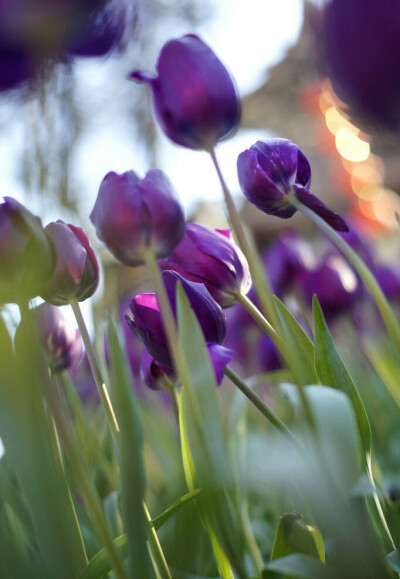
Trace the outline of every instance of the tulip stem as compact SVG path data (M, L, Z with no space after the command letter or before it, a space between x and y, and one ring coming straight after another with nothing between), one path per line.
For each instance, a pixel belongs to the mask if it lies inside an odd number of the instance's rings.
M309 208L302 203L293 195L290 199L291 204L310 218L319 229L332 241L353 267L360 277L371 294L378 308L389 333L396 345L400 353L400 327L396 317L389 303L374 276L366 264L338 233L320 217Z
M230 367L228 365L225 370L225 374L253 404L270 422L272 425L289 439L297 445L301 444L292 432L285 424L264 402Z
M57 400L52 387L50 387L45 390L47 400L59 435L66 452L73 467L73 475L76 479L82 492L86 505L96 529L108 552L117 576L120 579L128 579L108 530L107 524L100 505L98 497L94 489L91 480L90 474L87 469L84 457L75 437L69 423L66 419L68 414L60 396ZM62 391L62 384L57 374L54 374L54 380L58 389Z
M280 321L273 300L266 274L256 249L246 234L242 224L231 194L222 173L216 156L215 149L211 149L210 155L219 179L223 193L228 216L229 223L248 262L250 271L257 294L261 302L264 313L269 317L276 328L281 329Z
M117 443L117 440L119 432L119 427L113 407L110 398L107 387L103 379L98 360L92 343L78 302L73 300L71 304L83 341L93 375L101 400L107 416L109 426L115 443Z

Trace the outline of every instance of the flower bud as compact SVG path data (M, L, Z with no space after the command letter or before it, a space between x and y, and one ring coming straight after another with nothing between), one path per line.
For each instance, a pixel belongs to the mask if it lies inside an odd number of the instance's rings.
M34 309L35 323L41 344L50 368L53 373L76 366L82 357L82 342L79 330L72 327L60 308L47 303L44 303Z
M82 229L58 220L47 225L45 231L54 245L56 256L56 262L54 270L44 290L40 295L45 300L55 305L63 305L75 301L83 301L93 295L99 283L99 268L97 259L87 237Z
M140 367L140 375L145 385L152 390L159 390L164 388L170 384L175 382L176 379L175 370L162 364L152 357L150 353L144 348L142 352Z
M158 258L167 256L175 247L183 236L185 225L183 209L173 186L166 175L161 170L150 170L142 180L132 171L126 172L120 175L113 172L108 173L103 180L90 218L96 229L96 233L99 239L104 242L110 252L125 265L135 266L145 262L145 254L152 250Z
M225 337L226 331L225 317L221 308L213 299L203 284L188 281L175 272L171 271L163 271L162 276L174 315L176 316L176 289L178 281L182 285L191 306L197 317L207 343L221 344ZM140 294L134 297L131 304L132 319L126 316L128 325L154 358L162 364L171 368L174 367L156 295L150 292L149 294Z
M290 199L293 195L302 203L308 207L335 229L339 231L347 231L348 227L341 217L326 206L316 197L308 191L311 181L311 170L308 160L295 144L288 140L279 138L266 141L259 141L251 147L240 154L237 163L238 175L240 186L246 198L258 208L268 214L277 216L286 219L291 217L297 210L291 203Z
M0 303L15 303L28 300L40 294L51 273L54 263L54 258L52 245L45 233L40 219L32 214L20 203L9 197L5 197L4 202L0 204Z
M209 47L197 36L191 34L167 42L160 53L157 64L157 76L138 70L133 71L130 76L137 81L147 83L151 89L156 117L164 133L175 143L191 149L211 150L218 141L236 128L240 120L240 104L234 84L227 70Z
M179 273L189 280L204 284L211 295L221 307L231 306L236 300L236 295L240 293L246 296L251 286L251 278L248 264L240 248L236 246L231 237L230 231L214 230L195 223L189 223L186 227L185 235L170 256L159 262L160 268L164 270L173 270Z

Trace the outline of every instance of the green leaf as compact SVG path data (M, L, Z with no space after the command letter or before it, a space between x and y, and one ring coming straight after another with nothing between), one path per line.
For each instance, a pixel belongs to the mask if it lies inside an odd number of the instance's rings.
M168 509L158 516L152 520L152 524L156 530L162 527L170 518L172 516L189 502L193 500L197 496L201 493L201 489L194 489L183 496L172 504Z
M295 553L300 553L312 556L325 563L325 553L322 535L317 527L306 523L299 514L293 513L282 516L279 520L275 536L273 548L271 556L271 561Z
M319 379L325 385L345 392L349 397L352 403L356 418L365 454L369 457L371 450L371 429L368 417L359 393L338 352L325 322L321 308L315 295L313 301L313 312L315 332L315 365Z
M120 471L121 489L121 494L124 516L128 539L128 554L130 573L133 577L152 577L149 555L146 542L147 538L147 523L143 506L145 487L145 477L142 454L142 435L132 385L132 380L124 352L122 349L114 320L110 320L108 333L110 345L112 385L112 399L120 431L118 437L118 459Z
M341 579L342 573L331 566L327 566L317 559L309 555L301 554L292 554L285 557L275 560L267 565L262 574L262 579L272 578L277 574L295 578L308 579Z
M388 563L391 568L392 569L398 573L400 573L400 552L396 550L391 552L387 555L386 559Z
M302 385L311 384L317 384L319 380L315 371L314 364L314 347L312 342L306 333L294 317L280 300L274 295L275 303L282 325L290 356L290 365L297 382Z

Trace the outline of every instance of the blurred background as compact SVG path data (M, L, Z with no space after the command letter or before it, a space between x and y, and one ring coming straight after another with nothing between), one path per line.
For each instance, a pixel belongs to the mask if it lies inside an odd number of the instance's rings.
M219 145L218 152L223 171L241 209L243 219L252 231L259 246L265 247L286 223L266 216L245 202L237 186L236 156L258 139L273 136L285 137L296 143L309 159L313 175L311 190L334 209L343 212L359 231L378 240L390 237L397 228L396 214L400 212L400 171L398 139L386 130L351 119L332 88L319 44L323 3L318 1L286 0L276 3L259 0L222 0L217 3L207 0L90 0L85 15L74 0L36 0L27 4L27 0L0 0L2 40L0 46L0 159L1 193L21 200L46 223L58 217L83 226L99 251L89 217L101 180L108 171L121 172L132 169L141 174L154 167L162 168L173 182L186 208L187 217L220 229L226 225L218 182L207 154L180 148L167 140L154 123L145 88L127 80L130 71L138 67L153 72L159 50L168 39L190 32L197 33L208 43L231 72L237 84L243 107L241 128L234 137ZM117 295L122 298L140 278L140 272L117 264L109 255L104 255L105 279L104 306ZM297 214L290 224L308 234L307 225ZM15 25L23 10L25 15L24 23ZM29 41L19 41L29 30Z

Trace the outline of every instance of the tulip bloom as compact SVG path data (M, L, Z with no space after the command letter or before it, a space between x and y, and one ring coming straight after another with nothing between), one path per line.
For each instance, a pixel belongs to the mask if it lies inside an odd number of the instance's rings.
M176 316L176 285L180 282L197 317L207 343L221 344L225 337L226 331L225 317L221 308L213 299L203 284L192 282L185 279L177 273L172 271L163 271L162 276L174 315ZM130 305L133 318L125 317L127 324L155 359L165 366L172 368L173 363L156 294L151 293L147 294L140 294L134 297Z
M99 283L99 268L97 259L87 237L82 229L58 220L47 225L45 230L49 238L53 243L56 255L56 262L54 270L40 297L55 305L62 305L77 301L83 301L93 295Z
M258 208L268 214L277 216L286 219L291 217L297 210L290 202L291 196L295 196L299 201L308 207L328 223L334 229L340 231L347 231L348 227L342 218L327 207L316 197L308 191L311 181L311 169L307 159L297 146L287 139L271 139L267 141L259 141L250 148L239 155L237 163L238 175L240 186L246 198Z
M13 198L5 197L4 202L0 204L0 303L15 303L28 300L40 294L51 273L54 263L54 258L52 244L46 235L40 219L32 214L21 204Z
M76 366L82 357L82 342L79 330L72 327L60 308L44 302L33 310L35 322L40 341L50 368L53 373Z
M109 251L120 261L125 265L136 266L144 263L147 252L152 251L159 258L167 256L175 247L183 236L185 225L183 209L173 186L166 175L161 170L150 170L142 180L132 171L125 172L121 175L111 172L106 175L101 184L97 198L90 219L95 227L98 238L105 243Z
M167 42L160 53L157 64L157 76L136 69L129 76L135 80L146 83L151 89L156 117L163 131L174 143L192 149L210 151L217 142L238 126L240 119L240 104L234 84L227 70L209 47L197 36L191 34Z
M330 0L324 9L321 36L321 42L326 59L327 70L337 95L350 106L350 113L359 119L368 121L368 125L376 124L394 132L400 131L400 69L399 65L400 51L400 6L397 0Z
M208 291L221 307L231 306L236 300L235 296L239 293L246 295L251 287L251 278L248 264L240 248L236 246L231 237L230 231L216 230L194 223L189 223L186 227L185 235L169 257L159 262L160 268L164 270L172 270L176 271L188 279L205 285Z

